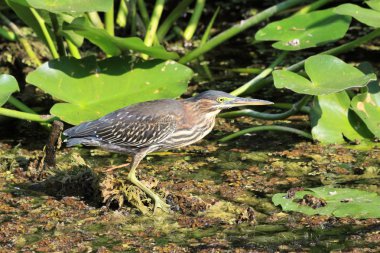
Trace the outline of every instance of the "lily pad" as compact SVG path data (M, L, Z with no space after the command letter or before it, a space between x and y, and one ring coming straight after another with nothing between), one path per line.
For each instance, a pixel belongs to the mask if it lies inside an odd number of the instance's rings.
M313 95L324 95L338 92L355 87L362 87L368 84L372 80L376 80L376 77L373 73L366 75L356 68L348 64L336 57L329 55L316 55L308 58L305 62L305 70L308 75L310 80L290 71L284 70L277 70L273 72L274 83L277 88L286 88L298 93Z
M373 192L368 192L356 189L342 188L335 188L327 186L322 187L312 188L296 192L294 196L289 198L286 193L281 193L275 194L272 198L273 203L276 205L280 205L284 211L297 211L309 215L313 215L317 214L322 215L332 215L338 217L351 217L360 219L371 218L380 218L380 196ZM311 195L316 198L324 200L326 205L315 208L300 203L302 199L307 194Z
M350 99L346 92L337 93L326 95L322 95L315 98L313 104L312 109L310 113L312 129L312 134L313 138L323 143L344 143L346 138L352 141L359 141L367 137L360 134L360 132L363 132L361 124L351 116L349 112L350 106Z
M118 57L114 57L101 61L97 62L93 56L81 59L77 59L65 57L45 63L27 76L27 82L32 84L40 88L51 95L55 98L65 102L56 104L50 109L50 113L71 124L78 124L85 121L96 119L108 113L131 104L144 101L167 98L175 98L182 94L186 89L193 72L190 68L172 61L154 60L136 63L126 58Z
M294 16L275 22L273 22L258 31L255 36L255 40L266 41L279 41L271 45L275 48L283 50L297 50L320 46L326 43L340 39L345 35L349 27L351 21L351 17L336 15L333 11L333 9L326 9L328 10L316 11L306 14L302 14Z
M164 47L160 46L156 46L148 47L144 43L140 38L136 37L121 38L121 37L112 36L108 34L106 30L97 28L91 25L88 20L83 17L74 19L72 23L63 26L64 32L71 31L84 37L102 49L106 53L110 55L115 56L119 55L123 52L127 52L130 50L132 50L146 54L156 58L163 59L175 59L179 56L174 52L170 52L166 51Z
M340 5L334 9L334 12L338 14L350 16L354 17L354 18L363 23L369 26L376 27L374 28L379 28L380 26L380 12L375 10L363 8L357 5L353 4L347 4L349 3Z
M17 81L13 76L6 74L0 74L0 106L4 105L7 101L12 93L19 91L19 87Z
M83 0L79 1L75 0L43 0L45 1L37 0L9 0L26 7L31 7L37 9L42 9L51 12L59 13L63 12L72 13L81 13L86 12L99 11L106 12L112 8L112 1L96 0Z

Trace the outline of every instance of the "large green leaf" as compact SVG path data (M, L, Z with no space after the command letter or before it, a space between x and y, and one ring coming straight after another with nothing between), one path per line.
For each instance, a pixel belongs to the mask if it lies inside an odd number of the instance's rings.
M72 124L78 124L84 121L96 119L110 112L128 105L143 101L166 98L172 98L177 97L185 91L188 83L192 76L192 71L187 67L170 60L166 61L158 60L154 60L136 63L124 58L118 57L109 58L105 60L97 62L95 57L88 57L79 60L65 57L60 59L50 61L44 64L27 76L27 82L37 86L57 99L65 102L53 105L50 112L65 121Z
M51 12L59 13L63 12L72 13L79 13L95 11L100 11L104 12L109 11L112 7L112 1L108 0L79 0L81 1L75 0L42 0L44 1L38 0L8 0L18 4L22 5L26 7L31 7L37 9L42 9Z
M373 73L366 75L356 68L344 62L338 58L330 55L316 55L308 58L305 62L305 70L311 80L311 81L295 73L285 70L277 70L273 72L274 83L277 88L287 88L299 93L313 95L321 95L335 93L347 89L355 87L362 87L368 84L372 80L376 80L376 77Z
M0 106L1 106L6 103L12 93L13 93L20 90L19 89L17 81L13 76L6 74L0 74Z
M169 52L165 50L162 46L157 46L147 47L141 39L136 37L122 38L109 35L105 30L94 27L89 23L87 19L81 17L76 19L71 23L64 26L64 31L71 30L80 35L83 36L94 44L101 48L105 53L115 56L119 55L123 52L127 52L130 50L141 52L156 58L163 59L175 59L179 56L174 52Z
M255 36L255 40L274 41L279 41L271 45L275 48L285 50L297 50L319 46L328 42L334 41L343 37L349 28L351 17L336 15L331 8L326 10L316 11L306 14L297 15L275 22L269 24L257 32Z
M349 114L350 103L350 99L346 92L343 92L326 95L322 95L315 98L310 115L311 119L312 133L313 138L323 143L344 143L345 141L344 137L352 141L359 141L365 138L365 137L358 133L362 131L360 123Z
M281 193L275 194L272 198L273 203L276 205L280 205L284 211L297 211L309 215L313 215L317 214L322 215L332 215L338 217L351 217L360 219L369 218L380 218L380 196L373 192L368 192L356 189L342 188L334 188L327 186L322 187L312 188L296 192L294 197L286 197L287 193ZM303 199L306 194L316 197L325 201L325 206L313 208L307 205L298 203Z
M370 9L363 8L357 5L351 4L343 4L341 5L340 5L334 9L335 13L337 13L343 15L351 16L358 20L359 21L369 26L376 27L374 28L379 28L380 26L380 12Z

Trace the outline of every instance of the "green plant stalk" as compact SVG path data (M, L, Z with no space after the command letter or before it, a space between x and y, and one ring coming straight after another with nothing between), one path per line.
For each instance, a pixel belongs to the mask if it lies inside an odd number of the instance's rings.
M199 20L204 9L205 4L206 0L196 0L196 4L194 10L187 27L186 28L184 32L184 37L187 41L191 40L195 32L199 22Z
M165 0L156 0L156 2L153 11L147 30L145 37L144 42L147 46L152 46L154 41L156 37L156 33L158 26L163 10L164 4L165 4ZM144 60L148 59L148 55L144 54L142 56Z
M246 109L237 111L228 112L220 114L219 113L219 117L228 118L236 117L241 116L249 116L255 118L269 120L278 120L285 119L297 113L298 112L311 100L312 96L306 95L301 100L294 104L292 106L289 110L282 113L273 114L258 112L250 109Z
M350 42L344 44L328 50L320 53L318 54L321 54L338 55L345 52L349 51L377 37L380 37L380 28L378 28L367 34ZM270 76L266 78L261 80L250 86L248 90L246 90L245 94L251 94L259 90L265 86L271 83L273 83L273 78L274 77ZM291 71L298 71L304 66L305 60L303 60L286 68L284 69Z
M166 0L156 0L156 2L153 11L152 16L149 23L147 30L146 36L145 37L144 42L147 46L151 46L153 43L154 39L162 13L165 1Z
M22 112L5 108L0 108L0 115L26 120L34 121L39 122L43 122L48 123L46 122L51 122L55 119L57 119L55 116L51 115L41 115L30 113Z
M184 64L204 54L229 39L244 31L252 26L257 24L279 12L294 6L305 1L301 0L286 0L263 11L254 16L240 22L239 24L235 25L221 33L217 35L211 39L203 46L199 47L192 51L187 54L178 61L183 64Z
M57 50L51 37L44 20L38 13L34 8L29 8L36 19L42 31L46 41L47 41L47 45L54 59L55 58L59 58L59 55Z
M99 28L104 29L104 25L98 13L96 12L90 12L88 13L87 14L87 15L92 24L96 26L95 27Z
M238 96L244 93L257 83L271 74L276 66L282 62L287 55L288 53L288 51L283 51L275 60L271 65L260 73L260 74L256 76L248 82L231 92L232 95L237 96Z
M41 64L41 62L36 55L33 50L27 39L24 37L20 29L19 29L17 25L12 22L6 17L1 13L0 14L0 18L16 35L18 39L24 48L31 60L36 66L40 66Z
M22 102L11 95L7 101L7 103L11 104L12 105L18 109L24 112L28 113L37 114L36 112L23 103Z
M335 0L317 0L319 1L314 1L314 2L310 4L305 6L295 13L294 15L305 14L310 12L311 11L318 9L323 6Z
M149 23L149 16L144 0L137 0L137 3L140 14L144 24L145 24L145 27L148 27Z
M112 36L114 36L114 12L113 3L112 6L110 10L106 12L105 13L105 30Z
M269 126L259 126L246 129L243 130L229 135L224 137L219 140L221 142L226 142L230 140L234 139L245 134L250 133L262 131L281 131L293 133L312 140L312 135L307 132L298 129L282 126L278 126L273 125Z
M66 51L64 45L63 38L60 34L59 32L60 29L58 21L56 14L50 12L49 15L51 20L54 33L58 49L58 52L60 56L66 56Z
M210 36L211 30L213 26L217 16L220 10L220 9L219 5L215 12L210 21L202 37L200 44L200 46L203 46L208 41Z
M210 33L216 18L220 10L220 7L218 7L211 19L202 37L200 44L200 46L204 45L206 43L210 36ZM213 80L213 76L211 71L207 64L202 64L202 61L204 61L204 57L203 55L199 57L199 64L202 68L206 75L211 81Z
M75 46L76 45L69 40L66 40L67 44L69 50L71 55L77 59L81 59L81 55L79 49Z
M127 6L124 0L121 0L120 3L119 9L117 13L116 22L120 27L125 28L127 24L127 20L128 10Z
M162 41L176 20L180 17L181 17L188 7L194 0L182 0L171 12L163 22L161 26L159 28L157 32L157 37L159 41Z
M227 69L227 70L238 73L255 74L260 74L263 70L259 68L230 68L232 69ZM221 68L219 69L223 69L225 68Z

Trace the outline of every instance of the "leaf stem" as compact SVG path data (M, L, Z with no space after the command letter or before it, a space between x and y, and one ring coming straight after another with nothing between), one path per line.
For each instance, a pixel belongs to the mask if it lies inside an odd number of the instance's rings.
M292 115L300 111L302 107L306 105L310 100L313 96L305 95L301 100L294 104L292 106L289 110L282 113L272 114L268 113L264 113L256 111L250 109L246 109L242 110L223 113L218 116L225 118L229 118L241 116L249 116L255 118L263 119L268 120L278 120L287 118Z
M105 30L112 36L114 36L114 5L112 0L112 6L109 11L105 12Z
M248 82L231 92L232 95L237 96L238 96L244 93L248 90L255 86L255 85L268 76L273 72L274 68L278 66L284 59L287 56L288 52L289 51L284 51L280 53L280 54L270 66L264 70L258 75L256 76Z
M156 1L151 18L148 26L146 35L144 41L144 42L147 46L151 46L153 43L156 33L158 27L159 21L161 17L165 1L166 0L156 0Z
M289 8L293 6L303 2L303 0L286 0L263 11L245 20L243 20L238 24L237 24L217 35L209 40L204 46L196 48L196 49L190 52L180 59L179 62L183 64L188 62L204 54L227 40L231 38L244 31L252 26L257 24L279 12Z
M120 3L119 9L118 9L116 17L116 22L121 28L125 28L127 24L128 9L126 4L125 0L121 0Z
M7 101L7 102L15 107L20 110L27 113L37 114L36 112L23 103L22 102L11 95Z
M187 41L191 40L193 36L198 25L198 23L204 8L206 0L196 0L196 2L193 13L187 26L184 32L184 37Z
M50 12L49 15L51 20L54 33L58 49L59 55L62 56L66 56L66 53L64 45L63 38L60 34L59 32L60 29L58 21L56 14Z
M23 112L18 111L5 108L0 108L0 115L16 118L20 119L33 121L40 122L50 122L57 118L55 116L51 115L40 115L31 113Z
M44 20L34 8L30 8L30 10L36 19L39 25L47 43L47 45L54 59L55 58L59 58L59 55L52 39L46 25Z
M162 41L176 20L183 15L188 7L194 0L182 0L171 12L163 22L161 26L159 28L157 32L157 36L159 41Z
M77 46L69 40L66 40L67 44L69 50L71 55L77 59L81 59L81 55L79 50Z
M293 133L312 140L312 135L307 132L298 129L282 126L278 126L273 125L269 126L259 126L246 129L243 130L229 135L224 137L219 140L221 142L226 142L230 140L234 139L245 134L250 133L262 131L281 131Z

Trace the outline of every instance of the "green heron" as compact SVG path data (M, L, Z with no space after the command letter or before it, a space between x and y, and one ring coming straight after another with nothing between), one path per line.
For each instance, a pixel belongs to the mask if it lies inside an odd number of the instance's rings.
M112 152L124 153L132 155L132 161L130 165L130 171L127 176L128 180L142 190L150 197L154 200L154 212L158 207L165 211L169 211L169 206L155 193L136 178L136 169L141 160L149 153L160 150L164 150L186 146L198 141L204 137L211 131L214 126L216 116L221 110L239 106L256 105L265 105L272 104L272 102L254 99L236 97L224 92L210 90L190 98L179 100L166 99L144 102L128 106L113 112L97 120L86 122L74 127L67 129L63 134L67 137L66 141L68 147L80 144L87 146L96 146Z

